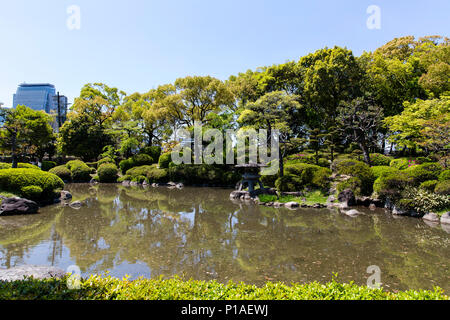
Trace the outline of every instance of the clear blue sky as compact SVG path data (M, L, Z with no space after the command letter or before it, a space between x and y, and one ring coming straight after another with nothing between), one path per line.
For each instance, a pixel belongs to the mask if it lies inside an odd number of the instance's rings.
M0 101L9 107L12 103L12 96L20 82L50 82L71 100L78 95L82 86L89 82L102 82L130 93L137 91L144 92L161 84L173 82L176 78L191 75L210 75L225 80L231 75L261 66L269 65L297 59L303 55L324 47L345 46L358 55L365 51L371 51L395 37L410 35L420 36L434 34L450 36L450 0L339 0L220 0L180 0L176 1L136 0L119 1L105 0L16 0L0 2ZM381 30L370 30L365 25L369 16L366 12L369 5L378 5L381 10ZM70 5L77 5L81 10L81 29L70 31L65 24L69 16L66 11Z

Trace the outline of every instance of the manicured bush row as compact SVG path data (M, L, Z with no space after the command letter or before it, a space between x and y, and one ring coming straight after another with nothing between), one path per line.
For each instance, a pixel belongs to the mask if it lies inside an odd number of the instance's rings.
M117 182L118 177L118 173L119 171L117 167L114 163L110 163L106 162L102 164L98 167L97 173L98 177L98 181L102 183L113 183Z
M146 154L139 154L125 160L122 160L119 164L121 171L124 175L129 169L136 167L147 165L151 165L154 163L154 159L150 156Z
M168 280L160 279L139 279L134 281L122 280L110 277L92 276L87 279L81 279L79 289L69 289L67 285L67 278L42 280L29 279L12 282L0 282L0 300L7 300L19 299L24 300L448 300L449 298L441 288L437 287L432 290L413 290L393 292L389 292L382 289L372 289L366 286L360 286L353 283L340 283L334 280L324 284L317 282L302 284L295 283L290 285L278 282L268 282L263 286L259 286L231 282L224 284L214 281L200 281L192 280L184 281L177 277Z

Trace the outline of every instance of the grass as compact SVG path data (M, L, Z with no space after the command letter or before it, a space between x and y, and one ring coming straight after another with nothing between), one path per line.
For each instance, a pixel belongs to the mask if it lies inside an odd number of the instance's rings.
M305 203L309 205L313 205L318 203L322 204L326 204L328 197L323 194L320 190L310 192L306 193L303 197L298 197L290 195L283 196L278 199L277 196L264 194L258 196L261 202L278 202L283 203L292 202ZM307 201L302 201L305 199Z
M235 283L231 282L224 284L214 281L200 281L192 280L184 281L177 277L170 279L138 279L130 282L127 278L121 280L107 276L100 276L96 275L86 279L81 279L79 289L69 289L67 285L67 277L60 280L54 279L40 280L28 279L12 282L0 282L0 300L136 300L448 300L449 298L440 287L436 287L432 290L412 290L395 292L389 292L382 289L372 289L366 286L359 286L353 283L339 283L335 279L325 284L314 282L303 284L293 283L289 285L278 282L267 282L264 286L260 287L243 283Z

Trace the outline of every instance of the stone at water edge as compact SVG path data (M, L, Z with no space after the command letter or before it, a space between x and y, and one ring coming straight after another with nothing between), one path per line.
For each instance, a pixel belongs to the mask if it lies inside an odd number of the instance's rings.
M422 218L424 220L432 222L439 222L440 220L439 216L437 214L433 213L429 213L425 214Z
M298 208L300 206L299 203L295 202L286 202L284 206L288 208Z
M336 201L336 197L334 195L330 195L327 200L327 203L332 203Z
M34 214L38 212L39 208L38 204L36 202L26 199L15 197L7 198L3 199L0 208L0 215L11 215L30 214Z
M445 213L441 216L440 221L443 224L449 224L450 226L450 212L447 212Z
M356 205L356 199L353 192L349 189L346 189L339 193L338 198L339 202L346 202L348 206L352 206Z
M80 209L83 205L84 204L80 201L75 201L71 203L70 202L69 206L74 209Z
M344 211L340 211L343 213L349 216L356 216L361 214L362 213L357 210L353 209L354 210Z
M0 281L19 281L24 279L24 277L28 277L33 276L34 279L45 279L54 278L58 279L63 278L66 274L64 270L55 267L45 266L23 265L25 266L21 266L8 269L0 269Z
M369 209L373 211L376 210L377 207L376 206L374 203L372 203L369 205Z
M61 191L61 193L60 200L63 201L71 200L72 198L72 196L70 192L68 191Z

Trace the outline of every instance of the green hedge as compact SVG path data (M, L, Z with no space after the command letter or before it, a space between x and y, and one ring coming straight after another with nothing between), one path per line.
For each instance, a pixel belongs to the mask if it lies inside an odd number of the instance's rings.
M450 194L450 180L446 180L444 181L440 181L440 182L436 184L434 191L436 193L441 195L445 195L449 196Z
M72 174L70 170L64 165L62 165L53 168L49 170L49 172L56 175L62 179L63 181L70 182L72 181Z
M380 176L399 172L399 170L393 167L387 166L374 166L372 167L371 168L372 174L374 175L375 179L380 177Z
M125 160L122 160L119 164L121 171L124 174L129 170L135 167L137 167L147 165L151 165L155 162L154 161L152 157L146 154L139 154Z
M167 153L162 154L160 155L158 163L160 168L169 168L170 163L172 162L171 157L171 153L169 152Z
M436 180L429 180L420 184L420 189L424 189L428 191L432 192L434 191L436 186L438 183L438 181Z
M411 179L405 172L399 171L400 172L383 175L376 179L373 185L373 190L380 198L384 199L388 198L392 200L398 199L401 195L401 193L404 189L406 187L411 183Z
M170 180L176 182L182 182L186 184L204 184L229 185L235 185L241 178L241 174L235 171L232 166L222 165L211 165L205 164L197 165L182 164L175 166L171 166L168 170Z
M148 146L150 147L145 147L140 150L139 153L149 155L153 160L155 162L159 159L162 152L162 151L161 147L157 146Z
M430 180L437 180L442 171L442 167L437 163L424 163L424 164L412 166L405 170L412 179L414 184L418 186L421 183Z
M439 181L443 181L450 180L450 169L445 169L447 170L442 171L438 178Z
M141 177L144 177L146 182L153 183L161 183L169 181L168 171L164 169L159 169L156 164L154 165L149 165L137 167L131 169L126 172L126 176L129 176L131 179L131 181L140 183L144 182Z
M377 153L374 153L370 154L371 165L374 166L389 166L392 160L392 158L388 156L381 154Z
M341 175L347 175L353 177L359 178L361 184L360 191L361 195L367 196L371 194L373 190L373 184L375 180L375 177L370 167L366 163L356 160L349 159L339 162L336 167L337 173Z
M117 167L114 163L104 163L99 166L99 167L97 171L98 179L99 182L104 183L113 183L117 182L118 177L118 173L119 171Z
M72 160L74 161L69 161L66 165L67 168L71 171L72 175L72 180L75 182L88 182L92 179L91 175L92 171L92 168L87 165L87 164L80 160Z
M116 164L114 160L113 159L109 157L104 157L106 158L103 158L98 161L97 162L97 168L98 168L103 164L107 163Z
M51 173L40 170L30 169L5 169L0 171L0 190L6 191L18 194L22 194L22 192L34 192L29 189L24 189L25 187L34 186L40 187L42 189L41 198L43 200L51 199L59 189L60 191L64 186L64 182L57 176Z
M48 171L53 168L57 166L56 162L52 161L43 161L41 165L41 170L46 171Z
M42 196L43 190L41 187L32 185L33 186L27 186L22 188L20 194L23 198L35 201L38 201L42 199Z
M395 159L390 162L390 166L395 168L401 170L407 169L410 164L410 162L406 159Z
M223 284L216 281L202 281L192 280L184 281L177 277L170 279L140 279L132 281L116 279L111 277L92 276L87 279L81 279L79 289L68 289L68 278L40 280L29 279L11 282L0 282L0 300L7 300L19 299L24 300L448 300L449 298L441 288L436 287L432 290L414 290L391 292L380 289L372 289L366 286L360 286L353 283L340 283L335 280L325 283L313 282L305 284L294 283L289 285L279 282L267 282L264 286L259 286L230 282Z
M17 168L24 169L28 169L41 170L38 166L27 163L18 163L17 166ZM3 169L8 169L12 168L12 164L10 163L0 163L0 170Z

